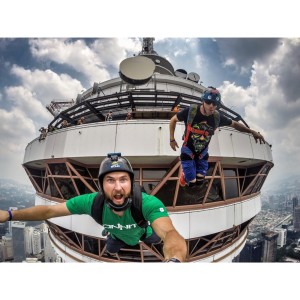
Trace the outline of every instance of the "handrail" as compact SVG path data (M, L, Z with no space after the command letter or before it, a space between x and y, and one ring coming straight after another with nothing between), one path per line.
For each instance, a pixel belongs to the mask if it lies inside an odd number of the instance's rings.
M87 123L98 121L104 121L105 115L108 111L112 110L114 114L114 120L121 120L125 118L129 110L133 112L137 111L140 109L146 109L149 111L155 111L160 108L171 113L175 103L178 104L179 98L181 108L187 107L194 103L201 103L198 96L190 95L184 93L159 91L160 90L150 91L141 90L139 91L129 91L108 95L99 96L85 100L63 111L50 122L48 126L53 126L57 128L63 120L67 120L71 124L75 125L81 116L85 117ZM241 121L248 127L249 127L240 115L232 110L221 104L220 113L237 121ZM152 116L152 118L169 119L170 115L163 116ZM147 118L140 114L139 119Z

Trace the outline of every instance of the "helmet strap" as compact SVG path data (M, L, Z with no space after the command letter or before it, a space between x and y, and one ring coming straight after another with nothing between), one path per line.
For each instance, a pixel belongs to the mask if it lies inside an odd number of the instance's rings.
M107 206L112 210L117 211L117 212L126 210L127 208L131 206L132 202L132 198L130 197L128 197L128 199L127 197L122 205L118 205L114 204L112 200L106 199Z
M205 109L204 104L202 104L203 109L206 116L208 115Z

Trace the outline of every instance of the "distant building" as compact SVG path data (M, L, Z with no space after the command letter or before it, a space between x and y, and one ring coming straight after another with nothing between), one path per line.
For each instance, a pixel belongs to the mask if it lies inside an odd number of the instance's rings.
M293 218L294 230L296 231L300 231L300 207L299 205L295 207L294 210L294 220Z
M26 226L24 229L24 237L25 251L27 257L33 253L32 246L32 234L34 230L34 228L30 226Z
M241 252L239 256L239 262L261 262L262 260L263 245L263 241L261 239L253 238L255 239L247 240L245 246Z
M298 199L299 198L295 196L295 197L292 198L293 212L296 206L297 208L298 204L300 204Z
M6 233L6 223L0 223L0 237L4 236Z
M41 225L36 227L29 226L25 227L24 231L24 235L25 249L26 256L29 256L41 254L41 253L45 246L44 247L45 242L44 241L45 237L44 236L46 228Z
M41 234L41 245L42 249L45 249L46 247L46 243L48 236L48 229L49 231L47 224L45 223L43 223L39 225L40 230Z
M12 237L10 236L3 236L1 241L0 239L0 261L6 262L9 261L13 261L14 258L13 253L13 244Z
M35 255L40 254L42 250L41 245L41 234L39 230L35 229L33 232L32 237L32 252L33 250L32 254Z
M276 261L277 245L277 239L279 235L278 233L271 231L267 231L269 232L265 232L261 233L262 236L264 241L263 248L263 257L262 261L265 262L274 262Z
M40 263L42 262L37 259L39 258L27 258L23 261L21 262L26 263Z
M24 236L24 230L26 223L26 222L15 221L11 221L12 232L13 244L14 262L21 262L25 259L25 255Z
M9 235L12 235L12 222L9 222ZM16 207L9 207L9 210L18 210L18 208Z
M284 247L282 246L286 245L287 233L287 229L281 228L276 228L274 231L278 233L277 244L278 247Z
M40 227L42 231L44 250L44 258L45 262L56 263L62 263L63 261L61 257L56 252L52 244L51 243L49 236L48 225L45 223L40 225Z

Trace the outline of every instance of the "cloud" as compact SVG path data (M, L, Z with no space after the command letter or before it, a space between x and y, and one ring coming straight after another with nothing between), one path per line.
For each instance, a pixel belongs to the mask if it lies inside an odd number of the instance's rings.
M250 105L253 101L252 93L250 88L246 88L246 89L240 86L237 86L234 82L232 83L228 81L224 81L222 85L223 86L218 87L221 93L222 98L222 102L224 102L224 105L238 113L242 115L242 117L245 113L245 106Z
M40 119L49 120L49 115L40 101L35 98L32 92L25 88L21 86L17 87L10 87L6 88L5 93L6 91L7 98L9 101L14 102L13 105L22 110L27 116L32 118L34 119L38 118L40 121Z
M282 92L284 95L287 102L295 102L300 100L300 86L299 82L300 74L300 38L295 39L286 39L282 40L280 45L275 53L270 57L273 59L269 59L270 67L270 72L274 74L278 77L278 83Z
M298 174L300 162L300 138L299 134L300 122L300 87L299 83L300 73L300 44L299 39L284 39L274 47L274 41L266 40L271 43L270 47L259 41L260 45L264 44L265 46L255 53L248 51L252 58L256 57L251 67L250 86L245 88L237 85L233 83L225 81L220 88L224 102L229 107L232 105L235 110L239 111L251 128L263 133L266 139L272 146L272 150L275 166L271 173L271 178L279 179L286 174ZM239 56L237 61L246 56L246 54ZM229 48L227 44L227 52ZM250 56L248 60L250 63Z
M78 40L74 41L66 39L31 39L29 43L32 54L35 58L42 60L50 60L62 65L64 64L85 75L91 83L99 80L102 81L107 80L110 78L109 74L106 70L101 59L91 48L87 46L84 40Z
M250 70L251 66L255 60L259 59L263 60L269 56L272 55L273 51L277 49L279 43L279 39L275 38L222 38L217 40L220 57L223 62L224 66L234 66L239 72L244 73L246 69Z
M13 65L11 69L11 74L17 77L21 84L17 86L9 86L4 88L6 103L10 103L11 107L15 107L21 109L25 113L27 117L32 119L37 129L43 125L44 126L51 121L52 116L46 109L46 105L50 104L51 100L62 101L69 101L76 97L77 93L81 91L83 87L79 81L70 77L68 74L58 74L48 69L44 71L36 69L34 70L25 69L19 66Z
M202 58L200 54L198 49L199 39L193 38L164 38L166 39L159 38L161 39L155 39L154 47L156 52L161 55L165 58L170 61L173 66L175 70L178 69L184 69L188 72L197 72L196 68L197 69L201 69L202 65Z
M22 86L26 89L31 91L39 101L45 105L50 103L54 99L62 101L66 101L70 100L80 92L84 88L78 80L71 77L67 74L58 74L49 69L45 70L41 70L37 69L33 70L25 69L22 67L14 65L11 70L11 74L12 74L19 78Z
M140 41L136 39L111 39L105 38L103 39L96 40L90 44L92 45L87 45L85 40L81 39L75 41L68 39L33 39L29 41L32 54L34 57L43 60L49 60L62 65L66 65L85 76L91 85L95 82L99 82L105 81L111 78L109 71L109 67L113 68L112 72L117 73L120 62L128 56L128 53L136 52L141 50Z
M142 41L139 39L128 39L122 38L124 39L118 38L120 39L98 39L91 45L91 49L95 52L96 55L100 57L104 67L112 66L115 70L119 70L119 65L121 61L133 54L138 54L142 49Z
M0 109L0 117L1 121L0 132L0 163L1 167L0 172L0 177L7 178L14 178L17 180L25 182L24 181L26 177L25 172L21 167L23 160L24 154L24 150L29 141L36 137L36 131L34 123L31 119L26 116L22 110L18 108L15 108L10 111Z
M52 100L61 100L65 101L75 97L83 88L80 82L66 74L58 74L50 70L27 69L13 64L10 73L19 79L20 84L16 86L6 86L1 94L1 104L5 103L6 109L0 109L0 116L2 123L0 130L0 159L1 167L0 176L3 177L13 178L20 177L17 179L25 181L26 175L21 166L26 146L30 141L39 136L38 129L42 126L46 126L52 119L51 113L47 111L45 106L49 104Z

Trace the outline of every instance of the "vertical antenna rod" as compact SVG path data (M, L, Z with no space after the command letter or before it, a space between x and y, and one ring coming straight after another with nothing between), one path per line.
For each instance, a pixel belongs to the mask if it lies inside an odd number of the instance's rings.
M142 51L138 54L146 55L144 54L149 54L158 55L156 51L154 51L153 42L156 39L152 38L143 38L143 42Z

